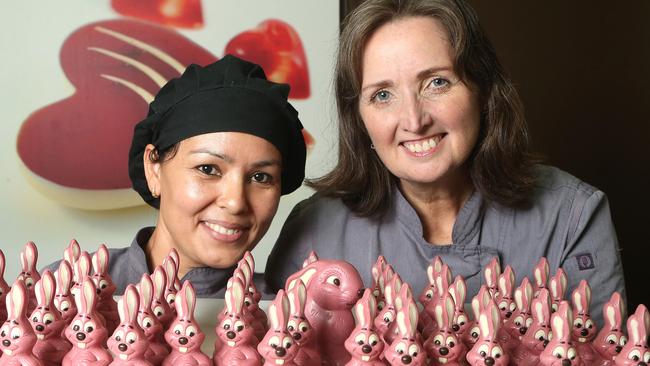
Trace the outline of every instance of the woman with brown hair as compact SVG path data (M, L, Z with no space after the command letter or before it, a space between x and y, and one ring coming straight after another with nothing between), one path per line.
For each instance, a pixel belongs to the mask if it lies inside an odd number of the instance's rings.
M461 0L367 0L347 16L340 39L335 77L336 97L339 119L339 161L329 174L309 182L317 194L297 205L287 221L266 266L266 279L272 287L280 288L289 274L297 270L312 249L321 257L346 259L358 268L366 284L370 285L370 267L381 254L417 293L427 285L426 267L437 254L456 273L466 278L469 298L475 294L483 281L481 271L494 256L514 269L518 281L531 274L540 257L548 257L551 274L560 266L568 273L570 291L584 278L598 291L592 299L593 315L600 320L600 308L613 291L624 291L622 268L607 199L601 191L556 168L538 164L530 150L523 110L518 94L502 68L491 45L481 29L474 11Z

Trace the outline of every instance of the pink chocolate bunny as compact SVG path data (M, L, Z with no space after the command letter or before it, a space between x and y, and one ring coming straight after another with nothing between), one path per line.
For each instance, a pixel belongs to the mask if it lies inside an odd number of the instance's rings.
M92 264L94 272L92 278L98 291L98 295L97 311L103 316L106 321L107 333L112 334L120 322L117 306L113 296L117 288L113 282L109 273L109 252L105 245L101 244L97 252L92 257Z
M160 265L155 268L151 277L153 284L153 296L151 306L153 313L158 319L163 326L163 329L167 329L174 318L174 313L165 299L164 294L167 283L167 276L163 267Z
M560 302L564 300L564 298L567 286L567 278L566 274L562 268L558 268L554 276L550 279L549 284L549 288L551 296L551 311L554 312L558 309Z
M7 317L7 313L6 309L4 305L5 303L5 299L10 289L10 287L6 282L4 278L5 268L5 258L4 254L0 248L0 324L4 322Z
M261 300L262 294L258 290L253 280L253 275L255 271L255 262L253 257L249 250L244 253L243 259L247 262L250 272L249 285L248 292L253 295L253 299L257 304ZM264 315L264 323L265 325L267 320L266 316L262 310L262 312Z
M88 252L82 251L73 266L73 277L72 286L70 292L73 297L76 297L79 290L80 292L81 282L84 278L89 277L90 279L91 263L91 258ZM103 316L101 321L104 321Z
M435 284L433 299L426 304L424 311L435 320L435 308L438 303L442 301L443 295L447 294L452 278L451 270L449 269L448 265L443 263L440 269L434 269L433 276ZM428 338L436 329L438 323L434 321L422 330L423 337Z
M306 297L306 288L300 279L293 288L286 294L289 301L290 315L287 325L287 329L299 348L294 361L298 366L321 366L321 357L317 349L314 329L309 323L304 312Z
M26 317L26 313L28 294L27 289L23 281L18 279L13 285L6 297L6 306L8 315L7 319L0 329L0 349L4 353L0 359L0 366L43 366L43 364L33 353L33 347L37 341L36 336Z
M377 306L377 310L381 310L384 305L384 300L383 291L384 285L382 275L384 268L387 263L385 259L382 255L379 255L375 263L371 266L372 282L371 289L376 301L375 302Z
M292 275L287 280L287 290L291 290L296 283L297 279L301 279L307 288L307 299L305 303L305 313L309 322L316 331L319 350L325 364L339 366L344 364L351 358L344 346L344 341L350 333L354 327L354 320L351 310L363 292L363 283L359 274L355 268L347 262L339 260L325 260L321 259L308 265Z
M174 310L175 312L174 304L177 291L176 286L176 281L178 281L178 267L177 263L172 255L168 255L163 261L162 265L165 270L166 278L166 285L164 291L164 296L165 300L169 305L173 315L175 315ZM172 249L171 254L176 250Z
M539 364L539 356L549 342L551 330L550 325L550 320L551 312L549 291L546 289L540 289L537 298L532 300L531 308L533 323L522 338L520 346L514 351L513 358L514 363L519 366L535 366Z
M512 352L519 344L521 339L527 332L533 321L530 309L530 305L533 298L533 289L527 277L524 277L520 285L515 291L514 296L517 309L509 320L505 322L503 328L508 333L508 337L502 331L500 334L500 341L507 351Z
M134 285L129 284L118 304L120 323L112 335L108 340L108 347L115 357L113 361L110 365L115 366L151 366L152 364L145 360L145 353L148 347L148 341L144 333L137 320L137 314L139 307L139 295Z
M72 239L69 244L64 251L63 256L64 256L64 260L68 262L69 263L72 268L76 262L79 258L81 253L81 249L79 243L74 239Z
M31 313L37 306L37 301L35 297L34 284L41 278L37 269L38 251L36 246L32 241L28 241L20 255L22 270L17 278L21 279L24 282L28 292L27 313Z
M436 292L435 278L434 273L441 271L443 263L439 256L435 256L430 264L428 265L427 270L428 285L424 287L418 298L423 310L424 310L429 302L432 301ZM435 322L433 317L425 311L421 311L419 318L418 329L423 332L426 328L429 331L435 327Z
M176 249L172 248L168 254L169 257L174 260L174 263L176 267L176 272L174 275L174 292L178 292L180 290L181 286L180 280L178 277L178 271L180 267L180 258L178 253Z
M345 366L385 366L384 362L380 360L384 345L374 327L373 321L377 307L374 295L372 289L366 289L362 298L356 304L354 309L356 325L354 329L346 340L345 343L346 350L350 353L351 359Z
M505 366L509 365L510 357L504 350L498 339L497 335L502 323L499 310L493 299L487 296L481 294L479 300L481 307L477 322L480 330L480 334L479 338L470 351L468 351L466 358L471 366ZM489 294L489 288L484 291ZM487 301L487 303L482 302Z
M591 290L586 280L581 280L578 286L572 293L573 309L573 322L572 339L577 350L584 362L589 365L595 363L598 358L596 352L591 343L595 338L597 333L597 329L590 315L589 309L591 298Z
M281 288L278 292L274 301L269 307L268 313L270 322L270 328L262 341L258 344L257 348L260 354L265 360L264 365L268 366L273 365L296 366L294 359L298 352L298 348L294 343L290 333L287 330L287 324L289 313L289 303L284 291Z
M592 344L599 357L593 364L597 366L609 366L614 365L614 359L621 351L627 342L627 338L623 332L623 320L625 316L625 305L623 300L618 292L614 292L609 301L603 306L603 316L605 324L594 340Z
M630 315L627 321L627 327L629 338L629 342L625 345L621 351L614 359L614 365L619 366L647 366L650 362L650 350L648 347L648 337L650 330L650 315L647 308L643 304L639 304L634 314Z
M247 260L243 259L238 262L236 272L241 273L240 274L244 288L244 296L243 300L245 308L245 312L251 317L250 323L254 330L255 335L258 341L262 339L268 329L266 328L267 320L266 314L260 309L258 303L254 298L259 295L253 283L253 273Z
M77 310L75 302L70 292L72 283L72 270L70 264L65 260L60 262L58 270L55 272L56 286L53 302L55 307L59 312L63 320L66 325L70 324L72 320L77 313Z
M506 322L516 310L516 304L513 295L513 291L515 284L515 276L514 272L510 266L506 266L503 272L498 279L498 284L499 292L495 299L500 311L503 322Z
M489 263L486 266L484 270L484 275L485 283L489 291L492 298L496 299L499 292L498 283L498 279L501 274L501 268L497 257L493 257Z
M159 365L169 353L170 350L163 337L163 327L159 320L153 313L151 306L153 295L153 284L149 274L144 273L139 284L139 308L137 317L138 323L143 330L148 342L148 347L144 355L146 360L155 365Z
M448 293L443 295L440 302L434 308L435 319L438 325L437 330L432 333L425 343L424 347L431 360L433 366L447 365L452 366L461 366L464 362L467 351L466 347L459 339L453 327L453 323L456 305L455 304L452 295Z
M384 358L393 366L400 366L404 365L417 366L422 366L426 364L426 354L417 334L418 314L417 306L411 296L402 297L398 303L399 309L397 310L396 321L398 331L397 335L393 341L384 351ZM408 284L404 284L404 288L401 290L401 294L408 293Z
M537 297L540 289L544 288L548 288L549 265L547 260L545 257L541 257L538 263L533 270L534 283L533 286L533 297Z
M468 332L463 335L460 340L463 342L468 350L472 348L473 346L478 340L480 336L480 329L478 323L480 312L484 305L488 303L490 299L489 291L485 285L482 285L477 295L473 297L471 302L471 306L474 318L471 322Z
M54 305L53 300L55 289L55 280L51 271L47 268L35 286L35 292L38 304L36 308L30 316L31 324L36 334L37 340L33 350L34 354L38 358L47 366L51 366L60 365L65 355L72 347L71 343L63 337L62 331L67 325Z
M540 361L539 365L544 366L583 366L585 365L572 342L571 330L573 326L573 316L568 301L562 301L559 306L558 310L551 316L551 321L552 337L547 345L540 355Z
M394 322L397 310L396 300L401 289L402 285L401 277L396 273L394 273L389 281L384 288L384 294L385 304L382 310L374 317L374 326L383 341L387 344L391 344L396 334L397 326Z
M100 320L100 316L96 309L98 297L95 285L91 278L87 277L81 279L79 286L79 290L75 297L76 306L78 310L77 314L70 325L65 330L65 334L67 338L73 345L72 349L67 353L63 359L62 365L67 366L86 365L91 366L107 366L113 359L103 346L106 342L108 335L107 330Z
M189 281L185 281L177 294L174 304L176 309L176 317L169 327L165 334L165 339L172 349L171 353L166 357L162 364L164 366L194 365L199 366L209 366L213 363L206 355L201 352L200 348L205 337L194 317L194 312L196 297L194 288Z
M465 337L472 327L474 323L469 318L465 311L464 307L466 296L466 284L464 279L462 276L458 275L448 290L453 299L454 305L454 311L452 329L457 335L459 339Z
M245 287L240 278L234 277L229 280L230 284L225 293L226 312L217 327L216 331L219 341L215 343L215 349L213 357L214 366L234 366L238 365L251 366L258 366L262 364L260 357L256 350L257 340L250 322L250 318L244 317L243 311Z

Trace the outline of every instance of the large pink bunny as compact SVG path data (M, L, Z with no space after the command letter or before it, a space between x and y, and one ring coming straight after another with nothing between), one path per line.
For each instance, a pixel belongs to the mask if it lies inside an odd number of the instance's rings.
M5 299L10 289L10 287L7 283L4 278L5 270L5 258L4 254L0 248L0 323L4 323L7 317L7 313L5 305Z
M174 311L171 309L164 296L165 290L167 283L167 277L166 272L163 267L160 265L155 268L151 277L153 284L153 296L151 306L153 313L159 320L165 330L169 327L174 318Z
M159 365L169 353L170 350L163 337L163 326L153 312L151 308L151 304L153 296L153 283L148 273L146 273L142 275L138 288L140 297L139 308L137 317L138 323L143 330L146 337L149 343L148 347L145 353L145 359L155 365Z
M619 366L647 366L650 362L650 350L648 346L648 336L650 333L650 315L645 305L640 304L637 308L634 314L630 315L627 321L627 329L629 337L629 342L625 345L621 351L614 359L614 365Z
M397 329L397 326L394 322L396 316L397 308L396 300L403 284L401 278L398 273L393 273L391 278L386 284L384 288L384 295L385 305L374 318L374 326L381 339L387 344L391 344L395 337Z
M137 316L139 305L139 295L134 285L129 284L118 304L120 323L112 335L108 340L108 348L114 354L114 359L110 366L151 366L152 364L145 359L145 353L148 347L148 341L142 329L138 323Z
M238 277L234 277L229 280L230 284L225 293L226 312L216 329L218 340L215 344L213 359L214 366L235 366L239 365L248 366L259 366L262 364L260 356L256 351L257 340L250 322L250 318L244 317L243 311L244 303L245 284Z
M84 365L93 366L107 366L113 359L103 346L106 342L108 335L107 330L100 320L100 316L96 309L96 305L98 300L97 290L94 283L91 278L87 277L81 279L78 292L75 296L76 305L78 312L72 322L65 330L65 334L67 338L73 345L72 349L66 354L61 365L68 366Z
M37 301L35 297L34 284L41 278L37 269L38 251L36 246L32 241L28 241L20 255L22 269L18 277L20 279L24 282L28 292L27 313L31 313L37 306Z
M540 361L539 365L544 366L583 366L585 365L573 344L572 340L571 331L573 324L573 316L568 301L561 301L557 311L551 317L551 321L552 337L547 345L540 355Z
M195 291L190 281L185 281L177 294L174 304L176 309L176 317L169 327L165 334L165 339L172 349L171 353L166 357L162 364L164 366L178 366L185 365L208 366L212 365L212 361L206 355L201 352L200 348L205 337L194 317L194 313L196 298Z
M103 316L106 321L107 333L112 334L120 322L117 305L113 297L116 287L109 273L109 252L105 245L101 244L97 252L92 257L92 264L94 272L92 278L98 291L98 295L97 311Z
M555 274L549 281L549 288L551 296L551 311L554 312L558 309L560 302L564 300L565 293L567 288L567 278L566 274L562 268L558 268Z
M366 289L361 299L357 301L354 309L356 325L354 329L346 340L345 343L346 350L350 353L351 359L345 366L383 366L386 364L379 359L384 349L384 345L374 327L373 320L374 320L377 307L375 297L372 289Z
M479 294L480 298L478 299L480 304L479 316L477 322L480 330L480 334L479 338L472 348L468 352L466 358L471 366L505 366L509 365L510 357L499 342L497 335L502 323L499 310L495 302L489 295L489 289L486 288L484 292Z
M38 304L36 308L29 317L37 338L33 351L36 356L47 366L51 366L60 365L65 355L72 347L71 343L64 337L62 333L67 324L53 304L53 300L55 289L55 281L54 276L50 270L46 269L35 286L35 292ZM62 260L62 263L68 263Z
M515 285L515 273L509 265L505 267L503 272L498 279L498 286L499 290L498 295L494 298L499 308L503 322L509 320L516 309L516 304L513 296L513 292Z
M454 309L452 329L457 335L459 339L466 337L467 333L470 331L474 324L473 320L470 320L464 308L466 296L466 284L464 278L458 274L452 284L449 288L448 293L452 296L454 304Z
M537 297L540 289L544 288L548 288L549 265L547 260L545 257L541 257L539 261L533 270L533 276L534 280L533 287L533 297Z
M393 366L400 366L404 365L417 366L424 366L426 363L426 353L419 339L420 338L417 332L418 316L418 310L415 302L410 295L409 285L405 283L399 294L408 296L400 296L398 303L398 308L395 321L397 325L398 333L395 339L389 346L384 349L384 358Z
M460 341L453 327L455 310L456 305L450 293L443 294L440 302L434 308L435 319L438 325L437 329L431 335L423 345L434 366L446 365L453 366L460 366L464 364L466 354L467 350L463 342Z
M533 322L526 333L522 338L520 346L514 352L512 357L515 364L519 366L535 366L539 364L539 356L549 341L551 331L550 324L551 309L550 306L550 295L547 289L541 288L536 299L532 299L531 310Z
M500 332L499 337L502 345L506 350L508 352L512 352L520 344L520 340L526 333L528 328L533 322L530 308L533 297L533 289L527 277L524 277L519 287L515 290L514 294L515 302L517 306L517 310L512 315L504 324L502 329L506 332Z
M487 287L492 298L496 299L498 295L499 291L498 284L498 279L501 274L501 267L499 261L497 257L493 257L490 261L486 266L484 270L484 275L485 283Z
M607 303L603 306L603 317L605 324L592 343L599 357L593 364L597 366L609 366L614 365L614 359L621 351L627 342L627 338L623 332L623 321L625 316L626 310L624 302L621 296L618 292L614 292Z
M287 325L287 329L297 345L299 349L294 361L299 366L320 366L322 361L317 348L315 331L305 316L304 312L306 299L306 288L300 279L298 280L293 288L286 294L289 301L290 309L290 316Z
M287 329L287 323L289 315L289 302L283 289L279 290L273 303L269 306L268 313L270 324L270 328L262 341L258 344L257 348L260 354L265 360L264 365L269 366L274 365L297 366L294 359L298 352L298 347L294 344L293 339Z
M33 347L37 340L36 336L26 317L26 312L28 295L28 291L22 280L18 279L13 285L6 297L6 307L8 315L7 319L0 329L0 349L4 353L0 359L0 366L43 366L43 364L33 353Z
M572 292L573 310L573 322L572 339L580 356L586 364L591 365L595 363L599 357L596 352L591 343L595 339L597 332L597 328L590 315L591 290L586 280L581 280L577 288Z
M344 346L344 341L350 333L354 327L354 320L351 310L363 292L363 283L358 272L350 263L339 260L325 260L321 259L308 265L292 275L287 280L286 287L288 291L296 284L297 279L301 279L307 288L307 299L305 305L305 313L308 320L316 332L319 351L323 358L323 362L327 365L338 366L344 365L350 358Z
M72 279L73 275L71 266L67 260L64 260L60 262L58 270L55 272L56 286L53 302L55 307L59 312L66 325L70 324L72 320L77 313L76 305L74 299L71 294Z

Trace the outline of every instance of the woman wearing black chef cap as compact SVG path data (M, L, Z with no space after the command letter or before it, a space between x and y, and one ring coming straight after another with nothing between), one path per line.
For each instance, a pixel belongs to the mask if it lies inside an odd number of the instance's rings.
M140 230L130 247L111 250L109 270L120 294L128 283L138 283L143 273L152 271L174 247L178 251L180 259L179 278L191 281L200 296L221 296L237 262L247 250L252 250L267 231L278 207L280 196L294 191L301 185L304 177L306 149L297 112L287 101L290 86L267 81L261 67L228 55L221 60L204 67L191 64L179 78L169 81L159 92L151 104L147 118L136 125L129 157L129 172L134 188L149 205L159 209L156 226Z

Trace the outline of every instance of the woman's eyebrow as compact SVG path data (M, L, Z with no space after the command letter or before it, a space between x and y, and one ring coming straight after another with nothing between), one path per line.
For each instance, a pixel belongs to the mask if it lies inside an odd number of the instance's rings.
M366 90L371 89L382 89L393 85L393 82L389 80L383 80L365 86L362 88L361 93L364 93Z
M441 71L453 71L453 67L451 66L433 66L435 67L428 68L417 73L417 79L422 79Z
M280 161L275 159L271 159L267 160L264 160L256 162L252 164L252 167L257 168L262 168L264 167L276 165L276 166L281 167L282 165Z
M191 149L190 154L208 154L210 155L218 158L225 161L225 162L229 163L233 162L234 159L233 159L229 156L228 155L215 152L208 149L195 149L197 150L192 150Z

